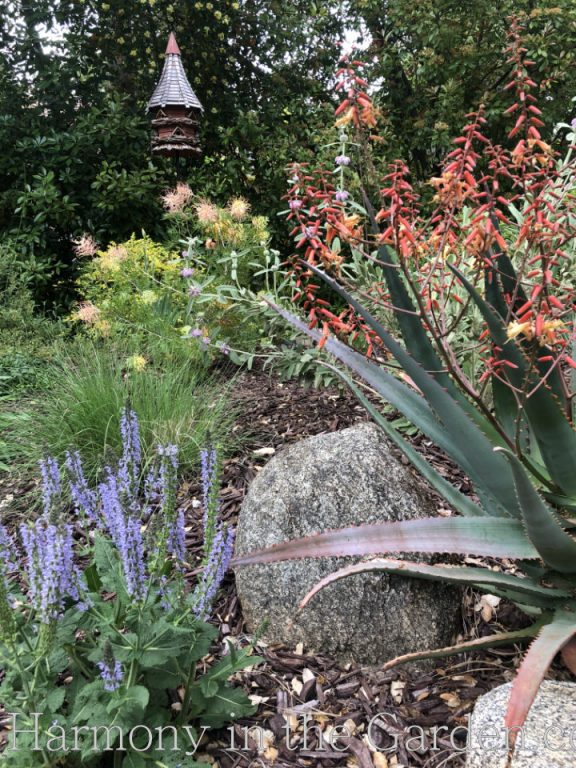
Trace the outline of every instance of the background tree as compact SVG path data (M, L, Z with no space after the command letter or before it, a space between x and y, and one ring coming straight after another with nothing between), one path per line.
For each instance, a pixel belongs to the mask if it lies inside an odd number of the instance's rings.
M0 0L0 235L39 299L62 297L71 283L72 239L89 230L101 244L126 238L134 231L161 237L164 228L158 194L178 177L189 179L195 192L223 201L233 194L248 196L257 212L274 217L285 189L284 168L292 160L306 161L321 152L333 114L332 77L339 54L338 42L349 32L360 31L368 48L376 99L381 109L384 140L379 149L383 160L405 158L421 179L428 177L462 125L465 114L484 100L490 113L497 113L508 74L504 49L509 13L523 14L527 28L526 44L537 64L534 75L541 81L546 110L553 121L570 119L575 88L576 9L571 0L477 0L463 3L450 0L305 0L199 0L183 3L158 0ZM199 164L150 159L146 103L159 74L169 31L175 30L187 72L206 110L202 128L203 158ZM504 129L493 120L495 134Z
M61 271L65 283L72 257L71 240L88 229L102 244L144 229L155 237L163 230L158 194L178 176L190 176L196 192L225 199L232 194L249 196L260 213L274 210L284 188L284 169L295 147L313 152L318 143L317 136L330 114L329 85L343 24L335 2L324 2L316 8L308 2L219 1L172 4L168 0L59 2L0 2L1 46L5 58L0 72L2 115L0 126L0 227L19 254L25 278L33 282L40 297L56 284L54 277ZM202 143L205 154L199 166L167 160L151 162L149 150L150 127L144 109L158 77L169 30L175 30L189 77L205 108Z
M576 7L571 0L478 0L461 2L447 0L350 0L358 23L363 25L373 63L372 76L378 83L378 99L382 110L385 129L384 153L389 157L399 157L407 161L420 178L428 177L449 147L452 138L460 132L466 114L484 102L489 115L493 139L504 137L505 127L499 116L504 100L503 86L510 80L510 66L506 64L506 34L511 13L517 15L525 27L524 43L536 64L530 75L541 84L541 101L545 106L550 128L558 121L567 122L575 113L571 99L576 96L575 46L576 42Z

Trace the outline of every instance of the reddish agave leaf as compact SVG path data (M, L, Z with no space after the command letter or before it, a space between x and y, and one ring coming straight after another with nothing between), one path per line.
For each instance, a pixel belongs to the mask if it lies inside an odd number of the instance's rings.
M232 567L269 563L309 557L345 556L380 554L397 552L466 554L511 559L538 559L538 553L526 535L519 520L492 518L431 518L348 527L281 543L269 548L236 556L231 563Z
M565 664L572 673L572 674L576 675L576 638L572 638L564 647L561 652L562 658Z
M497 590L496 594L506 594L506 590L523 593L529 603L537 597L541 606L550 607L552 600L570 597L570 592L566 590L557 590L540 586L530 580L489 570L485 568L464 567L442 564L432 565L393 559L376 558L344 567L322 578L305 596L300 603L300 609L304 608L317 593L330 584L354 574L376 571L382 571L393 574L398 574L421 579L476 586L488 587Z
M521 630L499 633L441 648L401 655L385 663L382 667L383 672L405 663L422 660L447 657L462 653L496 647L502 645L508 645L533 638L541 625L535 624Z
M529 711L538 692L539 687L549 667L557 653L576 635L576 614L563 610L555 613L551 621L544 626L530 647L520 667L512 688L505 720L506 727L510 729L521 728L524 724ZM511 746L513 746L517 731L511 730Z

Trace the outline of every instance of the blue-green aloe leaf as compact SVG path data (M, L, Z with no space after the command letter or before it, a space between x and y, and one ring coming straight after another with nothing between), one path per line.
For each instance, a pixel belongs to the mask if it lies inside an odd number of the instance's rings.
M436 471L428 461L412 447L370 402L350 378L336 368L330 366L345 383L368 412L376 424L381 427L388 437L404 454L418 471L443 498L458 512L466 517L479 517L485 514L483 510L469 498L455 488L453 484L449 482Z
M481 556L524 560L539 558L538 551L527 536L520 521L504 518L454 518L427 518L349 527L285 542L266 549L243 554L234 558L233 567L276 562L309 557L358 556L377 554L402 553L472 554Z
M470 453L470 460L461 452L459 444L455 444L452 431L447 429L442 425L426 400L411 388L368 359L345 344L333 338L327 338L325 349L363 378L373 389L390 403L451 457L473 481L477 481L477 456ZM510 512L501 504L497 494L488 492L478 481L478 493L482 501L485 513L492 516L509 516ZM321 340L321 335L285 309L267 300L269 305L293 326L316 341Z
M476 587L483 590L489 589L491 593L504 597L511 593L521 594L525 602L549 609L554 601L565 602L571 595L570 591L543 587L527 579L512 575L488 570L489 569L463 566L435 565L398 560L377 558L369 561L346 566L323 578L305 595L300 604L300 608L304 608L316 594L330 584L354 574L377 571L423 579Z
M420 390L446 429L450 429L450 433L454 446L450 452L452 456L457 452L457 462L466 461L466 470L473 482L480 486L479 491L489 494L499 502L509 515L520 516L513 489L511 472L504 461L494 461L494 445L438 382L417 363L411 356L360 303L332 278L315 267L310 266L311 270L322 279L353 307L380 338L385 346Z
M522 727L536 696L541 683L556 654L576 635L576 614L570 610L559 610L554 612L550 621L544 625L537 637L530 647L521 665L514 681L508 705L505 721L506 728L517 729Z
M550 569L563 573L569 574L576 573L576 541L564 529L556 514L543 500L537 492L527 475L524 468L516 456L510 452L500 449L506 456L510 463L520 506L527 533L543 560Z
M514 366L507 369L507 375L511 383L520 390L527 384L529 389L535 389L529 398L525 398L524 407L528 420L546 466L554 483L567 495L576 495L576 473L574 469L576 458L576 434L563 412L557 399L551 391L537 379L526 371L525 357L515 343L507 338L506 330L497 314L478 293L464 275L455 268L451 267L473 299L487 324L493 341L502 351L502 357Z
M536 635L542 624L538 622L524 629L491 635L439 649L411 653L400 656L384 664L382 669L387 670L402 664L427 659L442 658L473 651L505 645L509 645L531 639Z
M475 408L457 388L447 372L446 367L434 347L422 323L420 313L414 304L400 274L398 259L392 250L385 245L380 245L378 249L379 262L383 271L397 322L403 339L410 351L411 356L456 400L464 411L497 445L501 439L494 427L477 408ZM373 207L366 194L364 194L365 206L370 219L372 232L376 236L379 232Z

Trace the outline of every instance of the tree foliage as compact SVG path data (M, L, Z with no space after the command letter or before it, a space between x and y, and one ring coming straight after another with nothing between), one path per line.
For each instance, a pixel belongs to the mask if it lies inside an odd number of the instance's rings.
M303 161L315 158L326 139L325 128L331 121L332 73L339 54L338 42L355 29L363 36L378 83L375 100L381 108L382 154L385 159L404 158L420 178L429 176L463 122L463 116L483 100L491 117L499 112L503 85L508 74L503 51L508 14L519 13L527 19L527 41L537 63L537 74L553 120L568 120L576 84L575 54L576 10L570 0L480 0L476 2L385 0L192 0L183 4L165 0L35 0L0 0L0 234L15 241L24 278L34 286L38 297L61 292L62 285L70 285L71 239L89 230L103 245L142 230L157 238L163 233L159 194L178 178L189 179L194 191L223 202L232 195L246 195L257 213L274 215L284 188L284 168L297 155ZM190 80L206 109L202 129L202 161L151 160L145 104L159 75L166 39L175 30Z
M562 121L567 122L574 111L571 100L576 94L576 71L574 67L576 34L576 8L570 0L477 0L473 2L455 2L451 0L425 0L415 3L409 0L352 0L352 5L365 30L373 60L372 77L379 77L378 97L382 111L385 134L384 150L389 159L398 157L409 163L417 176L424 179L436 168L450 144L450 137L458 133L465 121L464 116L484 102L491 121L492 136L499 141L505 134L504 123L499 117L505 99L504 86L510 79L511 71L504 52L511 14L519 17L525 30L524 41L536 65L531 74L541 85L541 94L551 123Z
M156 236L163 229L159 194L179 176L191 177L195 191L225 199L232 194L245 194L257 204L273 208L283 189L283 169L295 144L315 149L329 93L329 78L342 25L340 17L330 12L338 4L333 0L314 7L301 0L288 4L256 0L174 3L164 0L145 0L135 3L124 0L39 2L32 4L20 0L0 3L1 47L5 57L0 67L2 118L0 122L0 179L0 230L17 241L25 272L33 271L35 286L54 285L54 275L71 264L71 240L87 229L103 244L143 229ZM170 29L176 32L188 75L205 108L202 143L205 155L198 166L185 161L150 160L146 105L162 66L163 52Z

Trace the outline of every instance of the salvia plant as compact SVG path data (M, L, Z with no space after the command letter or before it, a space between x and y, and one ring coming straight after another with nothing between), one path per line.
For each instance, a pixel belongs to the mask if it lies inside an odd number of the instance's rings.
M422 657L435 657L532 639L513 685L505 721L513 736L525 720L547 669L559 651L567 667L576 674L576 546L570 514L576 507L576 439L572 389L575 289L559 279L574 261L576 175L571 151L563 160L541 137L542 123L518 26L512 23L509 51L513 80L506 88L517 96L507 112L513 121L509 148L495 145L484 134L483 110L472 115L438 177L432 180L435 210L426 212L401 162L392 163L376 209L365 194L360 203L346 199L341 170L350 158L339 154L335 175L299 166L293 169L288 201L302 260L296 264L298 287L311 324L278 307L288 322L313 338L445 452L470 477L475 494L467 497L437 472L385 419L356 383L340 373L390 439L452 507L452 516L353 527L287 543L236 558L232 565L241 566L303 557L380 555L342 569L322 580L302 602L304 606L323 586L354 573L377 570L474 587L512 601L534 620L527 629L506 632L426 653L403 656L386 666ZM373 127L375 113L356 62L345 62L339 74L346 98L339 110L339 129ZM485 363L477 379L469 379L463 371L452 331L472 313L478 313L484 323L476 343ZM419 552L501 558L501 567L426 564L390 558L389 554ZM345 276L345 254L362 252L383 279L360 294ZM334 307L320 290L322 282L336 293L339 303Z
M98 487L91 487L85 478L79 453L69 453L62 468L50 457L42 462L43 513L38 519L11 531L0 524L0 664L5 675L0 686L0 700L12 719L12 733L1 759L12 765L108 765L138 768L148 765L172 767L178 764L193 766L201 728L216 727L254 710L244 692L227 683L233 673L257 661L250 649L236 650L230 643L226 653L210 666L204 662L218 634L206 621L232 554L234 531L219 520L217 456L212 448L202 452L205 539L200 574L193 587L188 586L184 514L176 502L178 457L175 445L159 447L157 460L143 478L137 415L127 408L121 418L123 452L116 468L108 467ZM69 514L70 498L75 514Z

